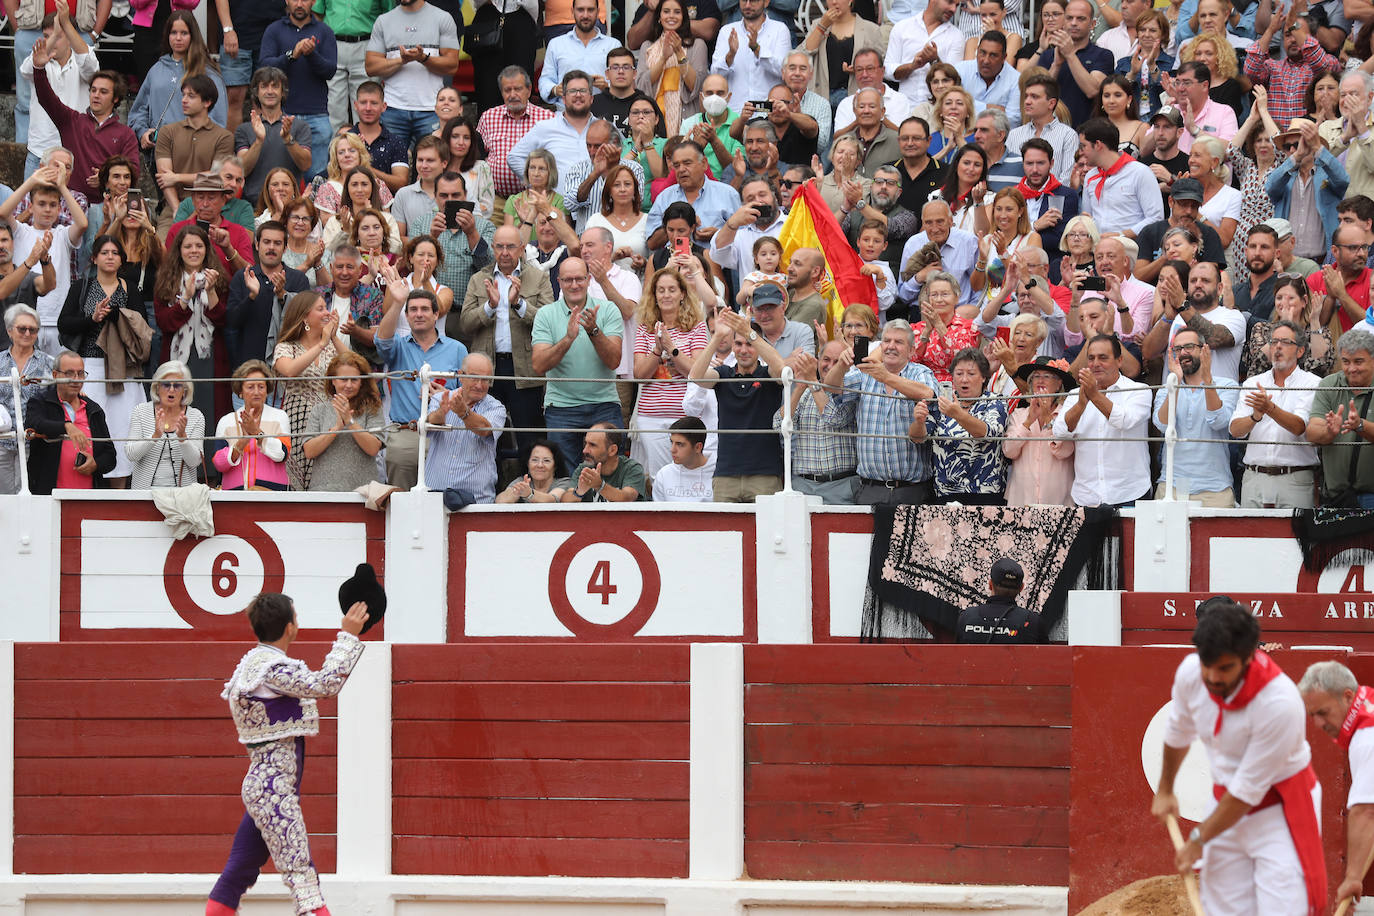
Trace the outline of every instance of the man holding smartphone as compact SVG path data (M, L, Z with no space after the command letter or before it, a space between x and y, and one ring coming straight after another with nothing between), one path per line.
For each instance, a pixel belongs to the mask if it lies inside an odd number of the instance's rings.
M446 171L436 181L436 203L430 221L430 233L443 252L443 263L436 272L436 279L454 291L455 298L466 296L472 272L489 264L492 260L491 243L495 228L490 221L476 214L474 204L467 199L465 179L458 171ZM454 338L459 336L459 310L451 310L445 323L445 333Z

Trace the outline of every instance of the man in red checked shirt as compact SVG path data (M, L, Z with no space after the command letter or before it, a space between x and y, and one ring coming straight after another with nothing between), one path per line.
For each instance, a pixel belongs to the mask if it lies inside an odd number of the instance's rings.
M480 117L477 128L486 146L496 194L503 199L523 191L523 180L510 169L506 159L510 151L527 132L537 124L554 116L551 110L530 105L529 101L532 91L532 82L529 73L519 66L511 65L502 70L499 79L499 86L505 105L487 109Z
M1374 844L1374 731L1368 727L1374 724L1374 689L1360 685L1352 672L1339 662L1327 661L1310 665L1298 684L1306 709L1313 722L1348 752L1351 780L1348 798L1346 872L1336 894L1336 903L1349 898L1359 899L1362 895L1366 864Z
M1187 872L1201 859L1201 894L1204 911L1213 916L1315 916L1324 910L1327 882L1319 826L1321 790L1310 763L1311 750L1306 739L1305 708L1297 687L1259 647L1260 626L1248 608L1223 595L1200 604L1192 641L1198 651L1184 659L1174 675L1171 710L1165 731L1162 769L1151 811L1161 821L1180 812L1173 783L1194 739L1204 744L1210 765L1215 803L1175 855L1178 871Z
M1262 35L1247 51L1244 72L1254 83L1265 85L1268 91L1268 109L1280 130L1286 130L1293 118L1301 116L1306 112L1305 93L1307 88L1322 72L1341 73L1342 66L1339 60L1324 50L1316 38L1311 35L1307 20L1300 15L1300 10L1307 5L1305 0L1295 0L1285 16L1273 15ZM1271 59L1268 52L1272 39L1281 26L1283 31L1283 57L1277 60Z

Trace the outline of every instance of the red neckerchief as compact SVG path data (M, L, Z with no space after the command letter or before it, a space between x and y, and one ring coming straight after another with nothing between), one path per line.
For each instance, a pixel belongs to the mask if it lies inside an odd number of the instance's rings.
M1042 195L1051 194L1062 185L1051 172L1042 188L1038 190L1030 187L1024 176L1015 187L1022 195L1027 202L1033 201Z
M1344 749L1348 749L1356 731L1362 728L1374 725L1374 690L1366 686L1360 686L1357 691L1346 718L1343 723L1336 739L1337 744Z
M1244 675L1243 682L1234 699L1229 702L1208 691L1208 696L1219 706L1218 715L1214 730L1214 735L1220 734L1225 710L1241 710L1269 683L1282 674L1281 670L1264 651L1257 649Z
M1121 153L1117 161L1111 166L1104 170L1099 168L1097 173L1088 177L1087 182L1098 181L1098 185L1095 190L1096 196L1100 201L1103 194L1106 179L1120 171L1129 163L1136 161L1127 153Z

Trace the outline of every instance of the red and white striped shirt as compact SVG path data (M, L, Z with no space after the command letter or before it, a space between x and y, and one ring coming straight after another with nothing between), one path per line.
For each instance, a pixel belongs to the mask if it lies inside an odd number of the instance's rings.
M683 401L687 386L680 382L661 381L642 385L636 408L641 415L674 419L684 417ZM675 327L669 329L674 347L681 351L680 356L685 357L689 360L709 345L710 337L706 324L703 320L688 332ZM653 329L640 325L636 331L634 354L652 354L656 339ZM685 379L672 362L665 362L660 373L660 378Z
M523 191L523 179L510 170L507 160L508 155L517 142L535 125L554 116L554 112L528 103L523 113L517 117L511 115L507 106L503 105L489 109L482 114L476 127L486 146L495 189L498 195L508 197Z

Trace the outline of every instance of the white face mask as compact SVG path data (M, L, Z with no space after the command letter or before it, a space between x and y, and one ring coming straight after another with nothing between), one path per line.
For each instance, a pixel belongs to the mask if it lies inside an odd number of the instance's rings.
M701 106L704 112L709 116L713 118L718 117L726 111L728 104L724 96L716 95L702 96Z

